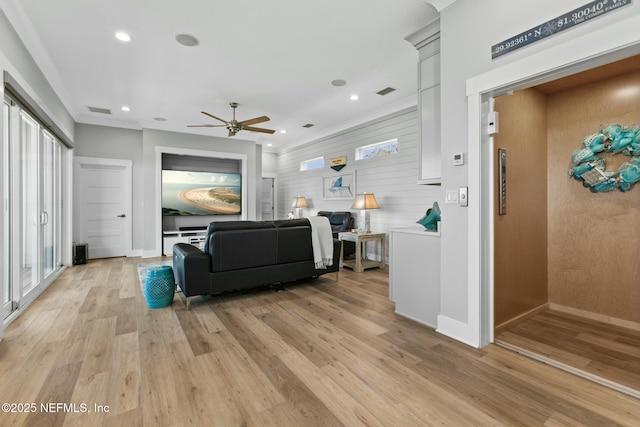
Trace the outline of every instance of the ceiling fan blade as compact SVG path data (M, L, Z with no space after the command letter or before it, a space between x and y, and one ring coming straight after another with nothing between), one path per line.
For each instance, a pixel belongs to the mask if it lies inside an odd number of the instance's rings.
M271 134L275 133L275 130L267 129L263 128L251 127L243 127L243 130L246 130L256 132L266 133Z
M270 120L270 118L266 116L262 116L256 118L245 120L238 123L238 125L245 127L248 126L259 123L265 122Z
M227 125L217 125L206 124L202 125L187 125L187 127L224 127Z
M210 117L220 121L226 124L228 122L224 120L211 114L204 111L202 111L202 114L204 114Z

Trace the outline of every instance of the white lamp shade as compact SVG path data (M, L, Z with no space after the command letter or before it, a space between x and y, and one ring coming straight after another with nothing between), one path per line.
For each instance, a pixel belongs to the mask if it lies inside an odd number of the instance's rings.
M352 206L352 209L357 209L362 210L362 214L361 225L360 229L368 234L370 231L370 219L369 210L380 209L380 207L375 198L374 194L363 193L357 195Z
M308 207L308 205L305 197L303 196L296 196L294 200L292 206L292 207L297 208L304 208Z
M374 194L363 193L365 194L359 194L357 195L351 208L353 209L366 210L377 209L381 209L377 202L375 198Z

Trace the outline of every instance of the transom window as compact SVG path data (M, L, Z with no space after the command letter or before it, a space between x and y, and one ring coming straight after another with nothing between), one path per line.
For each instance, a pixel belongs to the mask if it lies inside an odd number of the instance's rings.
M300 171L304 171L316 169L320 169L324 167L324 159L323 157L319 157L317 158L316 158L305 160L300 163Z
M360 160L370 158L377 157L390 154L394 154L398 152L398 138L393 139L377 143L367 145L356 148L355 153L355 159Z

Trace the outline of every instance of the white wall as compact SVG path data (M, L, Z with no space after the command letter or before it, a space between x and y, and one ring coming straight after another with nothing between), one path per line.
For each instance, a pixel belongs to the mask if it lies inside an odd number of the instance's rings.
M49 83L47 79L37 65L8 20L4 11L0 10L0 72L9 72L36 105L32 106L42 110L59 130L64 134L59 137L65 137L72 142L74 138L74 127L75 121Z
M469 186L469 208L462 208L455 205L442 205L446 225L442 231L441 292L441 316L438 330L473 345L480 345L480 280L482 257L480 237L487 222L480 209L481 191L488 191L480 183L482 167L479 145L487 139L481 137L481 91L507 84L516 84L524 79L558 70L576 63L640 41L640 3L636 1L618 10L491 61L490 46L585 4L585 0L540 0L534 1L488 0L480 2L469 0L458 0L441 12L442 172L443 190ZM455 152L467 152L467 167L453 167L449 160Z
M74 150L74 157L91 157L127 160L132 160L132 178L133 182L132 195L132 221L134 225L132 232L132 248L136 254L141 252L143 239L142 228L135 223L143 216L142 194L143 190L142 171L142 131L85 124L77 124L75 129L76 139L76 146ZM79 241L79 236L73 236L74 241Z
M278 156L276 153L268 152L263 151L262 156L262 170L263 174L277 174L278 170Z
M175 149L194 150L205 152L245 154L247 158L247 178L247 202L248 218L255 219L257 202L257 187L260 183L262 165L260 158L260 152L254 142L237 139L222 138L146 129L134 130L83 124L78 124L76 128L76 147L74 151L75 156L133 160L133 189L132 193L133 219L132 244L134 252L147 256L159 256L161 248L157 247L158 239L157 227L161 218L156 198L158 174L156 160L156 147L170 147Z
M350 208L354 200L322 200L322 178L335 176L339 173L356 172L356 193L373 193L381 206L380 210L371 211L371 231L388 233L389 228L413 225L436 200L442 205L441 191L439 186L417 185L417 115L415 107L387 117L336 135L279 153L278 158L278 219L286 218L287 213L294 210L290 205L296 195L306 196L309 206L303 210L304 216L315 215L319 210L338 211L353 211L357 218L359 212ZM355 161L355 149L360 146L385 141L397 137L399 141L399 152L395 154ZM300 161L324 156L325 166L322 170L299 171ZM337 173L328 166L332 157L347 156L347 166Z

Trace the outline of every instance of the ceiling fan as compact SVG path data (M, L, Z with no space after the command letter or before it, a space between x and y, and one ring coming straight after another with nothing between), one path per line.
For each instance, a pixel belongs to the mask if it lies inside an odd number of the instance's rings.
M242 130L272 134L275 133L275 130L255 127L251 126L251 125L268 121L271 119L266 116L257 117L255 118L238 122L235 117L236 108L238 107L238 103L231 101L230 105L233 110L233 118L231 121L227 121L213 115L204 111L201 113L224 123L216 125L212 124L198 125L188 125L188 127L226 127L229 132L229 137L235 136L236 133Z

